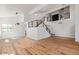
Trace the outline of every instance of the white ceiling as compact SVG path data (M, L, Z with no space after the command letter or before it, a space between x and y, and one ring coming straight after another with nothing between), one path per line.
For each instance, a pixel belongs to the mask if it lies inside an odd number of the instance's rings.
M24 13L28 14L31 10L38 6L37 4L1 4L0 7L0 17L4 17L12 15L15 15L17 11L19 13Z
M24 14L25 20L28 21L26 20L36 19L34 18L38 19L39 18L40 19L41 18L48 12L55 9L56 8L58 7L56 6L60 7L58 6L62 6L62 4L59 5L55 4L0 4L0 17L6 17L16 15L16 11L17 12L20 14Z

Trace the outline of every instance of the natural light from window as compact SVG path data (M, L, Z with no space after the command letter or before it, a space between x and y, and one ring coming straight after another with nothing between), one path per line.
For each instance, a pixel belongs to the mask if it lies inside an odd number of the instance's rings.
M2 24L2 32L7 32L5 33L12 32L12 25L10 24Z

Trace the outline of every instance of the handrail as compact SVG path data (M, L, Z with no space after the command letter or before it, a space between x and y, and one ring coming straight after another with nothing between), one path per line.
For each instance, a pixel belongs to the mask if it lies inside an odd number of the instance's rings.
M44 25L43 26L50 35L52 35L51 31L50 30L44 22L44 20L39 21L41 22L37 21L39 22L36 27L39 27L40 24Z
M52 34L50 30L44 22L43 21L43 26L50 35L52 35Z
M37 26L35 27L37 27L41 24L42 24L43 21L41 19L41 22L37 24Z

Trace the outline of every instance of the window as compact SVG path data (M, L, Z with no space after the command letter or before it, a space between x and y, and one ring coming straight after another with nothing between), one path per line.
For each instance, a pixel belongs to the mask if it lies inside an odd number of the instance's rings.
M5 32L11 32L12 30L12 25L10 24L2 24L2 31Z
M52 21L56 21L59 20L59 14L54 14L56 15L52 15Z
M70 17L70 7L68 5L67 7L60 9L60 19L69 19Z

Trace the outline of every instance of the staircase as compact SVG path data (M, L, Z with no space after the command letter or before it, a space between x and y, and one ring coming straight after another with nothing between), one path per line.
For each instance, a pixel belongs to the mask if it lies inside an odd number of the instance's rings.
M44 22L44 20L36 20L31 22L34 22L32 23L32 27L28 27L27 30L27 37L29 37L35 40L38 40L46 38L52 36L52 34L49 28ZM35 26L35 24L36 24L36 25Z
M46 23L45 25L43 21L43 26L46 30L51 36L53 35L50 30L47 26Z
M53 35L48 27L44 22L42 19L40 23L39 21L39 23L37 27L39 27L42 23L43 25L43 26L50 35L53 36Z

